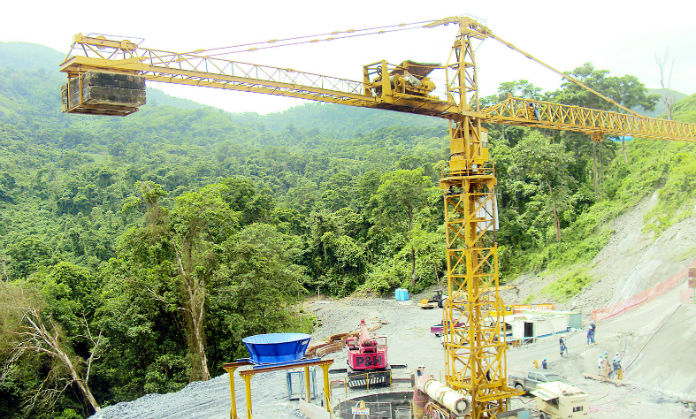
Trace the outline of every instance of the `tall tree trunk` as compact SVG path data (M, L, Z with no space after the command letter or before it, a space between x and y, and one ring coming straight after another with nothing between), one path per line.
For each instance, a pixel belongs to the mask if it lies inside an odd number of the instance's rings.
M193 307L194 309L190 311L191 319L191 333L193 340L193 346L197 354L198 362L200 370L200 379L206 381L210 379L210 374L207 364L207 360L204 331L204 327L203 325L205 308L204 306L205 302L203 298L200 302L192 301Z
M174 239L172 237L172 242L176 252L179 268L183 283L182 287L186 295L186 300L184 311L186 317L185 321L189 346L190 355L193 355L192 363L194 380L206 381L210 379L210 375L207 362L204 321L205 323L205 311L206 285L204 280L191 275L192 259L192 244L184 238L182 245L184 255L183 259Z
M659 68L660 74L660 84L663 90L662 100L665 107L666 117L667 120L671 120L673 116L674 102L674 96L670 89L672 72L675 58L673 58L668 69L667 67L669 56L668 48L666 49L663 58L656 57L656 62Z
M556 235L556 239L557 241L561 241L561 231L559 218L557 212L555 201L551 184L547 180L547 185L549 190L550 196L551 201L552 205L554 221Z
M411 250L411 287L413 288L415 285L416 274L415 273L416 264L415 255L415 250L412 243L410 246ZM409 236L411 236L412 228L413 215L411 209L409 209L408 214L409 225L408 226ZM412 241L412 236L411 239Z
M673 119L674 99L673 95L670 92L669 96L666 96L664 100L665 109L666 113L666 117L669 121Z
M58 341L49 336L50 343L56 355L66 366L70 372L71 377L87 400L94 411L96 412L100 411L100 407L93 395L86 381L80 376L72 362L68 356L59 346Z
M593 141L592 145L593 161L593 168L594 186L594 190L595 198L599 198L598 189L598 184L599 180L598 175L597 161L596 148L596 142Z
M416 278L415 269L416 265L415 264L415 251L413 245L411 245L411 262L412 267L411 276L411 284L412 288L414 287Z
M90 389L88 385L84 381L80 380L75 380L77 384L79 388L86 398L95 412L100 412L100 407L96 400L92 394ZM71 368L71 374L74 380L75 375L73 371Z

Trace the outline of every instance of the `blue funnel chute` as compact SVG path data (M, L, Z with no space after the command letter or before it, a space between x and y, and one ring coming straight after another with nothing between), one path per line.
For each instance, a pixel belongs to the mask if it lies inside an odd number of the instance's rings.
M290 362L302 359L304 356L309 343L311 336L303 333L272 333L249 336L242 340L250 355L252 362L256 364L270 364Z

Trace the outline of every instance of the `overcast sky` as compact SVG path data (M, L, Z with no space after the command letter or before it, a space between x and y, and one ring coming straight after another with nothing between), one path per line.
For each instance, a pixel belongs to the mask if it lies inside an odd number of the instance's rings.
M682 0L640 1L591 0L577 1L493 1L371 1L257 0L253 2L193 0L187 1L97 1L73 2L24 0L4 2L0 16L0 41L20 41L36 43L67 53L74 33L99 33L144 38L142 46L179 52L310 34L436 19L448 16L469 15L475 17L499 36L562 71L571 70L589 61L597 68L609 70L611 75L635 74L647 87L658 88L660 83L656 56L663 56L667 48L674 62L671 84L672 89L688 94L696 93L696 27L693 1ZM446 62L455 32L453 25L438 28L269 50L236 55L235 59L358 80L362 80L362 65L384 59L396 64L406 59L424 62ZM501 82L526 79L548 91L559 86L560 77L491 40L486 40L476 51L481 96L494 93ZM152 83L170 94L187 98L235 112L275 112L303 102L296 99ZM436 77L436 82L442 84L442 77Z

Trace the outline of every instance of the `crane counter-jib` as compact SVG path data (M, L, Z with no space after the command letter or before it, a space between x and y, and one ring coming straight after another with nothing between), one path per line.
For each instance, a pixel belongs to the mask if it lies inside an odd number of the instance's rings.
M206 87L290 97L352 106L383 109L453 119L465 114L481 118L483 114L471 110L462 112L458 106L453 103L433 97L426 97L396 92L389 96L377 96L371 93L365 95L365 83L275 67L235 62L226 67L226 72L212 72L195 69L193 65L172 67L170 62L167 66L160 64L146 63L133 59L116 60L90 57L77 56L71 57L62 64L61 71L66 72L73 80L89 72L123 73L140 76L150 81L179 84L200 87ZM80 113L80 106L66 111Z

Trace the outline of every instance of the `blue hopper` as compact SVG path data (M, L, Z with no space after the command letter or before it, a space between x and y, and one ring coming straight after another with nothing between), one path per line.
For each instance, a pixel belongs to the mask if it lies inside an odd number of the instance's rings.
M242 340L250 355L252 363L257 364L272 364L285 363L299 360L303 358L311 338L310 335L302 333L273 333L248 336Z

